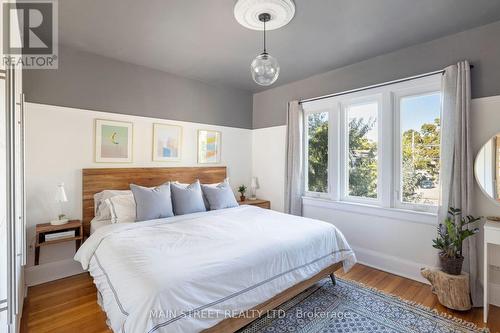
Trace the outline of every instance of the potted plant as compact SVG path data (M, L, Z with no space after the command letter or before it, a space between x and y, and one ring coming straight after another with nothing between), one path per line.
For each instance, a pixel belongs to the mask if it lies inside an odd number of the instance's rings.
M247 189L248 188L244 185L240 185L238 188L238 192L240 193L240 201L245 201L246 197L245 198L245 193Z
M450 207L448 211L448 216L443 223L440 223L438 227L438 237L433 240L433 247L440 250L439 256L441 266L444 272L454 275L460 275L464 258L462 254L462 244L465 239L479 232L479 228L468 229L468 225L481 219L470 216L466 216L465 218L460 218L462 210Z

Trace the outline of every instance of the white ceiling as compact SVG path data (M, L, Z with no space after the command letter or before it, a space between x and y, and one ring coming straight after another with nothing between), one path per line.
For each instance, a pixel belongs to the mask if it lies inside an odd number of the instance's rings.
M239 26L233 15L234 0L61 0L59 6L60 42L65 45L98 54L219 85L230 86L254 92L264 90L251 80L249 69L252 59L261 52L262 33ZM500 19L500 0L295 0L296 15L289 25L268 33L268 52L277 58L281 67L280 79L272 86L280 85L395 50L496 21Z

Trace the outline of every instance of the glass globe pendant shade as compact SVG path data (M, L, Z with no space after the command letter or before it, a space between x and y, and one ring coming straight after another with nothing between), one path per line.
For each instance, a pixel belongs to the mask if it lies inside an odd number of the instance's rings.
M268 86L273 84L277 79L279 75L280 69L279 65L276 59L267 53L263 52L254 59L251 64L251 74L254 81L258 84L262 86Z

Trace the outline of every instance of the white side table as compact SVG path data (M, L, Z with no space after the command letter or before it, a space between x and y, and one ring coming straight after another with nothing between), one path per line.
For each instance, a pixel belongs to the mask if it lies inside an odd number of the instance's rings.
M493 244L500 245L500 222L487 221L484 227L484 279L483 283L484 293L484 300L483 319L485 323L487 322L489 302L488 291L488 271L489 267L488 260L488 244Z

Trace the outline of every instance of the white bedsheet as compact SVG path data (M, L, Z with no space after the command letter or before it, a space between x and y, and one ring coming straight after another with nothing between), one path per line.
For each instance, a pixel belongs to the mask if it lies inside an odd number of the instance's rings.
M112 223L111 220L97 220L95 217L90 223L91 227L90 228L90 234L92 234L99 228L106 225L110 225Z
M348 270L356 261L355 256L344 237L332 224L315 220L293 216L251 206L242 206L234 208L129 224L114 224L100 227L84 243L75 256L84 269L89 269L102 297L102 305L107 314L110 325L115 332L199 332L230 316L254 307L295 284L312 276L327 266L343 260L344 270Z

